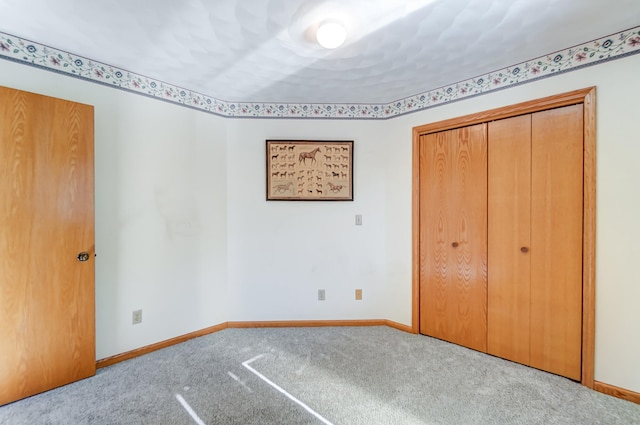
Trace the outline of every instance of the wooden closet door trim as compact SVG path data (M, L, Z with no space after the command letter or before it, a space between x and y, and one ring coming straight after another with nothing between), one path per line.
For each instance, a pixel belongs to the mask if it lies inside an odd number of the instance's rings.
M522 115L579 103L585 103L585 99L593 92L592 98L595 98L595 86L590 88L582 89L517 104L480 112L437 122L414 127L414 134L422 135L491 121Z
M596 90L593 86L585 95L583 103L584 120L583 195L583 290L582 375L581 381L584 386L594 389L595 340L595 275L596 227L596 99Z
M584 172L583 191L584 195L583 232L583 305L582 372L581 383L592 389L594 385L595 314L595 244L596 166L595 162L596 148L596 87L590 87L574 91L452 119L415 127L413 129L413 162L412 231L412 262L412 323L411 328L414 333L419 333L419 287L420 279L419 248L420 211L419 156L419 144L420 136L428 133L480 123L572 104L584 103Z
M420 178L420 134L416 128L413 128L412 137L412 313L411 330L413 334L419 334L420 316L419 318L420 286L420 255L421 251L420 242L420 195L421 191Z

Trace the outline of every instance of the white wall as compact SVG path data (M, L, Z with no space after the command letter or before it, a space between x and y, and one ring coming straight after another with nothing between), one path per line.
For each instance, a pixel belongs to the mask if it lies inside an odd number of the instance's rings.
M96 105L96 177L97 299L98 359L229 320L367 319L380 318L411 324L411 127L589 86L597 85L597 223L596 380L640 392L640 308L640 283L635 270L640 255L640 192L636 187L640 181L640 128L636 123L640 88L635 75L640 67L640 54L551 78L386 121L264 120L228 120L0 60L0 84ZM265 202L265 139L353 139L355 143L355 202ZM144 309L143 325L130 326L131 309ZM364 301L354 301L354 288L363 288ZM326 290L327 301L316 301L318 287ZM363 214L363 227L354 226L354 214Z
M229 120L228 125L228 190L229 196L228 215L230 320L303 320L388 319L410 324L411 310L406 308L410 295L411 270L407 262L411 257L411 240L410 189L411 169L399 167L399 162L411 155L406 140L395 140L389 136L385 122L306 120ZM354 201L283 202L265 200L265 139L354 140ZM326 301L317 300L317 289L326 289ZM355 288L363 289L363 301L355 301ZM363 214L363 226L355 226L355 214Z
M597 209L596 380L640 392L640 310L637 306L640 295L640 282L634 269L640 256L640 212L640 168L636 165L640 156L640 127L636 125L637 101L640 96L640 87L635 80L635 70L640 69L640 54L630 57L386 121L234 120L229 121L229 265L231 320L359 319L384 318L410 325L411 297L411 129L415 126L586 87L597 86ZM355 200L352 205L341 203L320 203L265 202L264 186L265 162L264 140L270 138L355 139ZM353 290L356 286L364 289L364 302L353 301ZM355 212L364 214L364 227L353 226ZM318 287L327 289L327 302L316 301Z
M0 61L0 85L95 105L96 267L96 356L100 359L227 321L226 232L226 156L225 121L221 118L136 95L6 61ZM137 309L143 309L143 323L131 325L131 313Z

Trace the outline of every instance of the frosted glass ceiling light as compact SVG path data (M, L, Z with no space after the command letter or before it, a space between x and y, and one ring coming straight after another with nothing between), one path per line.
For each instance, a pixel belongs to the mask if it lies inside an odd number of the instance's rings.
M341 46L346 39L346 29L338 23L334 22L327 22L320 25L316 33L316 38L319 44L325 48L330 49L334 49Z

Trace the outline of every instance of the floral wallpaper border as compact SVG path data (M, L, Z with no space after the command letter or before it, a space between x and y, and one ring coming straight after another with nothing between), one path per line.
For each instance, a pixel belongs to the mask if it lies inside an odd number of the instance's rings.
M634 54L640 53L640 26L608 36L473 78L384 104L316 104L244 103L228 102L98 62L0 32L0 58L17 62L140 94L225 117L244 118L320 118L343 119L387 119L502 89Z

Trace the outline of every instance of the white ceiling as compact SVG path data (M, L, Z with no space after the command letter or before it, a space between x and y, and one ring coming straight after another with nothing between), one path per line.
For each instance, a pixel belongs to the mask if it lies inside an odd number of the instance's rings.
M0 31L229 102L322 103L386 103L451 84L640 25L640 0L221 0L0 0ZM350 35L342 47L332 51L320 47L312 37L313 29L324 19L341 20L347 27Z

